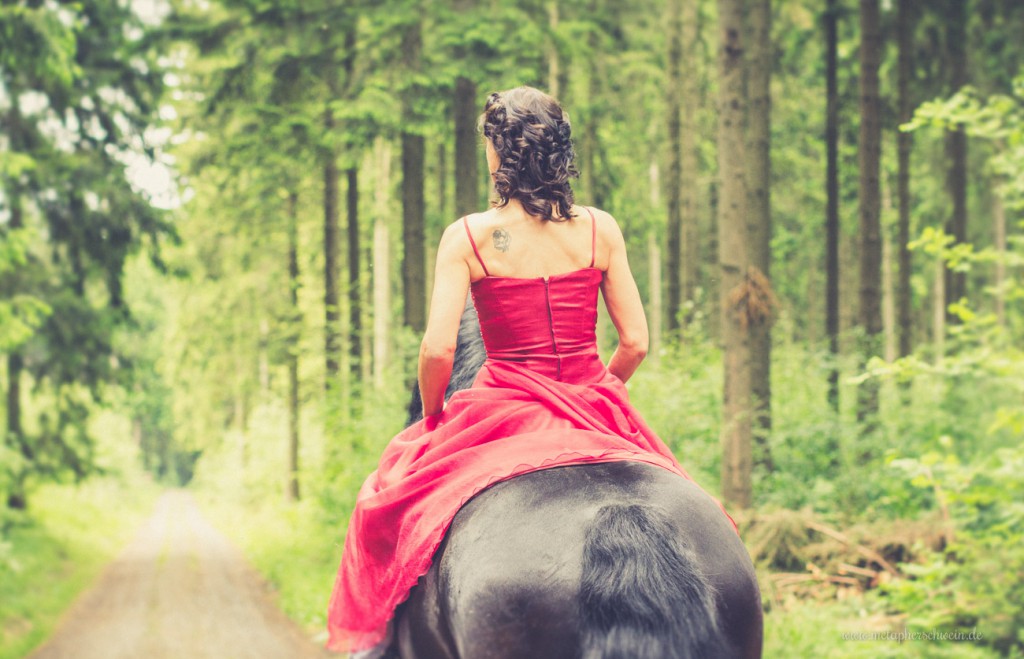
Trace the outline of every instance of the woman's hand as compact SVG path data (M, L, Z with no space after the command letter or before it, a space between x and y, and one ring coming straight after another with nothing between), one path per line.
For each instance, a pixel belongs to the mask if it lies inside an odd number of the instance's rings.
M438 250L429 316L419 355L418 377L425 418L442 412L444 396L452 371L458 331L470 284L470 271L467 261L468 241L459 221L449 226L442 237Z

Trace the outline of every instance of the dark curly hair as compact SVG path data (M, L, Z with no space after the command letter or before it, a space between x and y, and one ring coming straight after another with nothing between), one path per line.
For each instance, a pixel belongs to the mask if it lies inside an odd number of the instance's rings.
M491 141L500 163L493 175L495 188L499 198L495 205L502 208L512 199L518 199L529 214L553 221L565 221L572 218L573 192L569 180L579 176L574 163L575 155L568 116L554 98L532 87L522 86L507 91L492 93L487 100L480 122L483 135Z

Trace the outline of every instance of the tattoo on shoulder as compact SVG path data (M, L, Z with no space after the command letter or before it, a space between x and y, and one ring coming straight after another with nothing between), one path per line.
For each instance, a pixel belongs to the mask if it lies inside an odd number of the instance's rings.
M492 237L493 243L496 249L502 252L507 252L510 247L510 233L503 228L499 228L493 231Z

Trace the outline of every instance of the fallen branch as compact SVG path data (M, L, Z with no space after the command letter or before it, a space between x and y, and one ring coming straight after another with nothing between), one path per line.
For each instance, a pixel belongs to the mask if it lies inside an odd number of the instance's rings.
M857 574L867 577L873 580L877 580L879 576L879 572L878 571L865 568L844 563L839 563L839 570L840 574L848 574L846 573Z
M893 576L899 576L898 570L876 551L852 541L847 536L836 530L819 523L812 521L805 522L809 528L828 536L854 549L870 560L873 561L879 565Z

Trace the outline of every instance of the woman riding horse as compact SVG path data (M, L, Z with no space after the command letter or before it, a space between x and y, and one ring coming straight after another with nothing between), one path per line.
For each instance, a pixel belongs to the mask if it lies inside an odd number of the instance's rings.
M330 648L366 656L471 658L758 657L761 650L761 600L750 559L724 509L693 482L632 406L624 385L646 355L647 327L639 293L628 264L623 236L614 218L600 210L575 205L569 181L576 173L568 117L554 99L533 88L522 87L490 95L481 118L487 159L498 200L489 210L461 218L446 229L439 246L430 315L419 355L419 387L424 417L394 438L359 493L329 609ZM450 383L466 297L471 292L487 357L469 386L444 399ZM596 346L597 291L601 292L620 339L608 366L601 363Z

